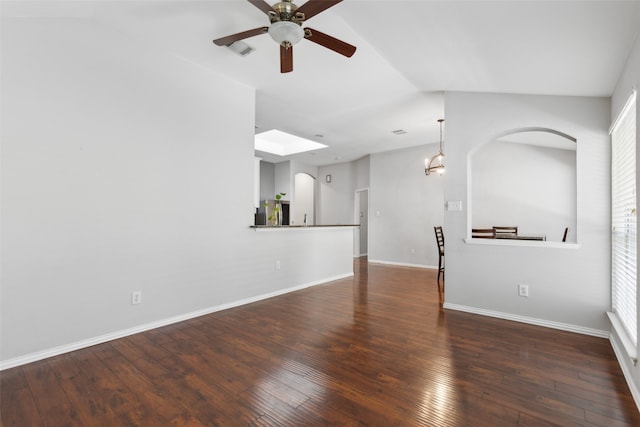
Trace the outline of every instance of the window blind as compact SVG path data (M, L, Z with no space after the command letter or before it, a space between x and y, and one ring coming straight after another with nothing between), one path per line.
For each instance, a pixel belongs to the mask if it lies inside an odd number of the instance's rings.
M612 151L612 290L612 307L613 311L619 319L632 342L637 344L637 309L636 304L637 278L637 242L636 187L636 106L635 91L614 123L611 131Z

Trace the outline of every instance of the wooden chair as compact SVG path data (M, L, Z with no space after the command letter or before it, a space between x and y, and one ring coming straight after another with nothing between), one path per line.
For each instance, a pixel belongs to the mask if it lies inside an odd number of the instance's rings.
M566 227L563 234L562 242L566 242L568 234L569 228L570 227Z
M496 237L496 233L495 228L479 229L481 228L472 228L472 238L484 238L493 239Z
M440 283L440 277L442 273L443 284L444 282L444 257L445 253L444 244L444 236L442 226L434 226L435 235L439 253L439 257L438 272L437 280L438 286Z
M499 234L512 234L517 235L518 233L518 227L516 226L494 226L493 228L495 231L496 235Z

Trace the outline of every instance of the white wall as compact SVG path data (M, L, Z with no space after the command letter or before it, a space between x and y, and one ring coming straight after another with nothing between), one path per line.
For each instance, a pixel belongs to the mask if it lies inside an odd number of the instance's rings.
M545 235L548 241L561 241L565 227L569 227L568 241L575 242L576 216L576 151L510 142L492 141L473 152L471 158L472 228L490 228L494 226L518 226L519 235Z
M353 255L360 256L368 255L368 232L369 210L368 190L359 190L356 194L356 212L355 223L359 223L359 227L356 231L357 241L356 251Z
M361 189L368 188L370 184L370 155L364 157L353 162L355 168L354 177L354 183L355 189Z
M443 225L444 215L442 176L424 176L424 159L433 155L438 149L437 143L422 146L373 154L352 162L319 167L320 191L318 205L318 224L345 224L354 222L355 190L369 189L368 202L367 254L369 261L421 267L437 268L437 247L433 230L434 225ZM325 179L327 174L333 175L330 184Z
M292 224L299 225L315 225L315 195L316 179L310 175L305 173L297 173L294 177L295 186L294 187L294 197L295 197L292 208L293 212L292 219Z
M295 184L297 174L305 174L312 178L317 178L318 174L318 167L310 165L297 161L290 161L290 182L292 183L291 204L291 218L295 219L295 225L302 225L303 221L304 213L309 207L305 208L298 205ZM317 200L316 194L318 193L318 184L317 179L312 179L311 183L313 187L312 201L306 200L301 201L303 205L310 203L315 206L310 206L313 210L310 217L308 217L309 224L316 224L316 219L315 217L317 209L314 202ZM300 209L304 210L301 213Z
M248 228L253 223L254 125L254 90L180 59L156 52L133 39L89 21L3 17L1 54L2 150L2 227L0 327L0 365L7 367L143 329L300 286L352 274L352 230L339 230L313 236L300 233L260 233ZM142 305L131 305L131 291L142 290ZM275 260L281 260L281 269L276 271Z
M260 191L261 171L260 167L261 161L257 156L254 160L254 206L257 210L260 206Z
M310 165L297 161L291 161L291 174L292 174L291 178L293 183L294 175L300 173L304 173L309 175L315 178L318 176L318 167Z
M260 200L266 200L273 199L276 193L275 188L275 165L272 163L264 161L260 161Z
M281 199L286 200L291 200L293 189L294 184L292 180L291 167L291 161L286 161L275 164L274 173L274 184L275 192L269 199L273 199L277 193L285 193L285 196Z
M404 265L438 267L437 247L433 227L443 224L444 206L442 176L425 176L424 171L424 159L433 155L438 149L436 143L422 146L373 154L370 161L371 175L369 201L370 211L368 256L370 260Z
M354 224L355 190L369 188L370 155L354 161L318 167L317 173L318 178L317 217L317 224ZM326 182L326 175L332 175L331 183Z
M447 211L445 217L447 269L447 287L445 307L461 309L543 324L598 335L605 335L609 325L605 314L610 304L610 247L609 230L610 208L610 161L608 132L610 103L608 98L559 97L462 93L446 93L447 141L447 172L445 176L445 200L463 200L463 211ZM529 127L539 127L557 130L577 138L577 230L580 244L557 248L528 246L515 241L513 246L481 245L464 242L471 224L468 210L470 179L468 172L469 153L475 148L490 141L506 131ZM517 297L517 284L529 284L530 298Z
M368 226L370 218L369 205L370 169L370 154L353 162L355 170L354 175L354 223L361 225L355 230L354 237L354 247L355 249L354 256L358 257L368 255L369 228Z
M317 212L317 224L353 224L354 194L355 185L354 174L355 170L353 162L344 163L320 167L318 169L318 182L319 188ZM331 182L326 182L326 175L332 175Z
M640 90L640 40L637 36L635 44L625 67L616 86L615 90L612 96L612 106L610 119L612 123L619 114L631 93L632 89ZM638 406L640 406L640 364L634 366L624 352L620 339L612 329L612 334L611 339L617 355ZM637 107L640 103L640 97L636 97L636 136L637 140L636 147L640 146L640 140L638 130L638 125L640 122L640 108ZM636 188L640 188L640 168L637 168ZM636 165L640 165L640 150L636 149ZM637 292L637 307L640 307L640 292ZM640 345L637 345L637 353L640 353ZM638 324L640 324L640 311L638 314Z

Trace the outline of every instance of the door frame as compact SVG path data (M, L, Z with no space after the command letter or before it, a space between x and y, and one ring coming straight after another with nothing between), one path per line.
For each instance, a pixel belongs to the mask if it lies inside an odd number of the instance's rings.
M369 186L364 188L356 189L354 192L354 224L360 224L360 211L361 197L362 193L367 193L367 219L366 217L367 225L367 249L369 246L368 236L369 220L369 211L370 201ZM355 227L354 238L354 259L362 256L360 249L360 245L361 227Z

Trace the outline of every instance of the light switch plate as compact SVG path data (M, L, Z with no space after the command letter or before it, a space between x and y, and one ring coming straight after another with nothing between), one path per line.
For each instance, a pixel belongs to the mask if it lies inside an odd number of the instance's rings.
M462 211L462 201L447 201L447 210L450 211Z

